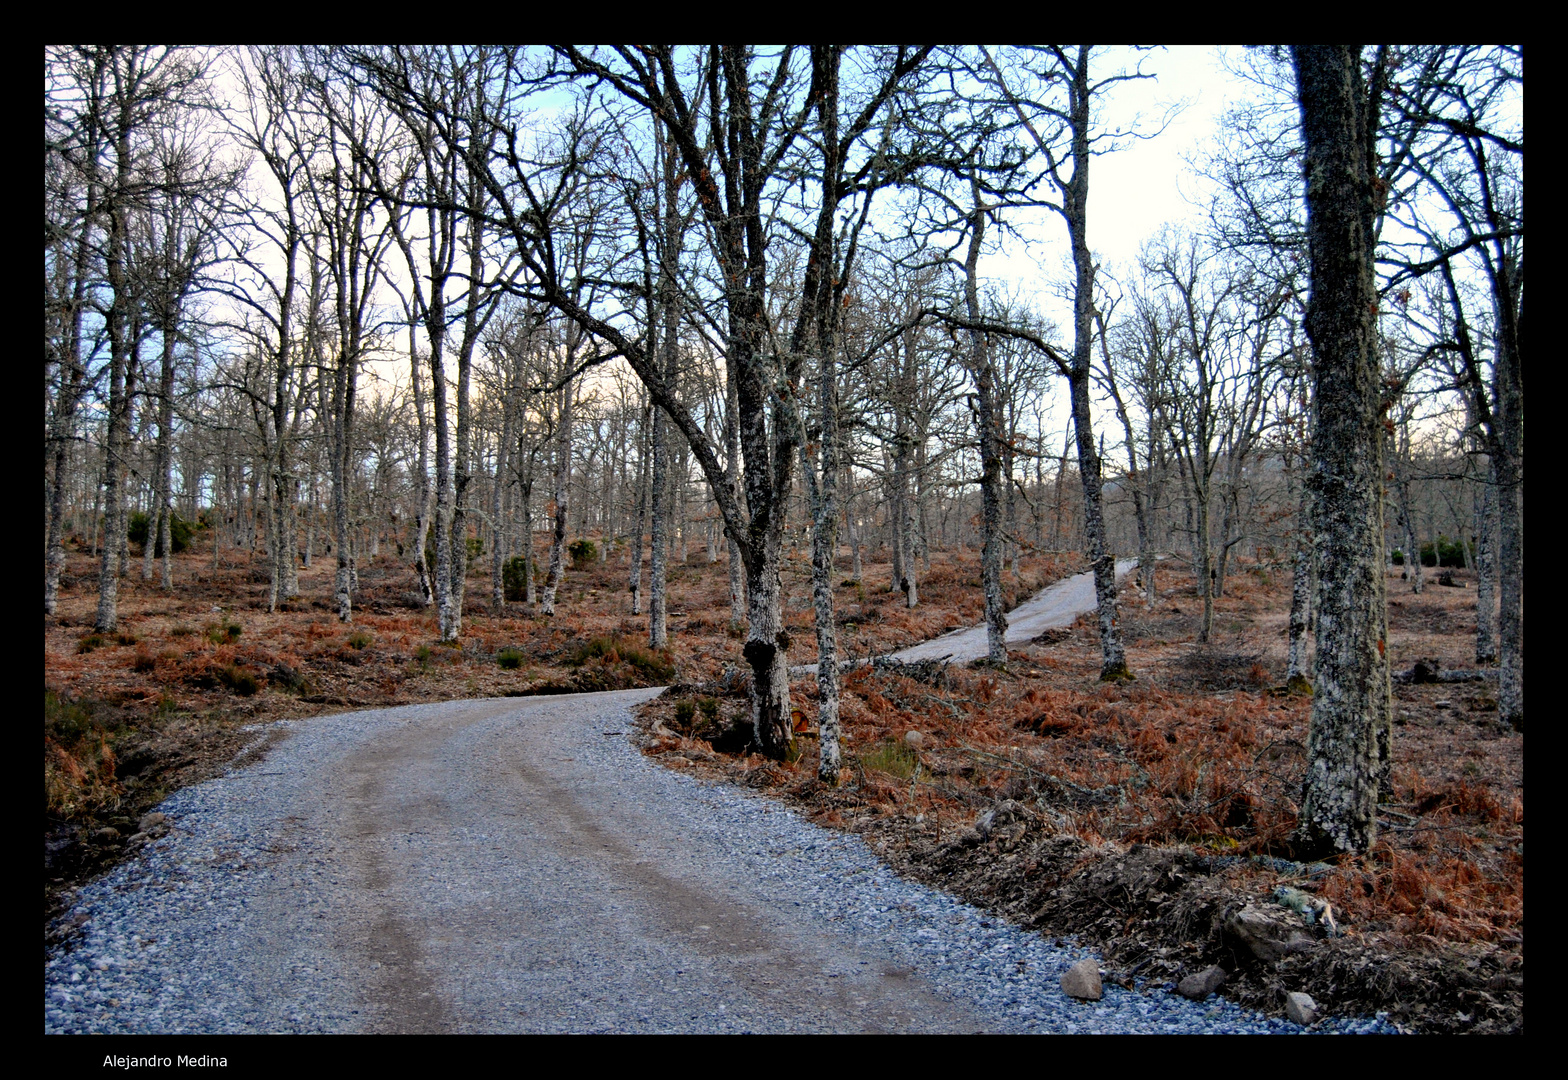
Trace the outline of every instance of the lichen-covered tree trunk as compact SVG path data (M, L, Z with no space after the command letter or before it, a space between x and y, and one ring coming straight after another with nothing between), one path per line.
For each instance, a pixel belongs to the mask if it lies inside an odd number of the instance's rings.
M565 540L568 522L574 387L569 381L560 391L560 401L554 483L554 519L547 575L541 594L540 611L547 616L554 616L556 595L564 575ZM573 349L568 346L565 370L569 371L573 358ZM568 338L574 344L576 338Z
M130 286L125 265L124 211L117 210L110 213L109 243L106 264L111 296L106 322L110 348L109 395L103 485L104 540L99 567L99 597L94 628L102 634L117 629L117 601L120 549L125 533L123 497L124 454L130 422L129 368L131 363L132 337L129 327ZM127 149L122 156L122 174L128 167L124 163L129 154Z
M981 458L982 528L981 575L984 598L989 662L1004 665L1007 660L1006 644L1007 620L1001 581L1003 539L1001 519L1001 456L997 426L997 409L994 374L985 336L977 330L970 330L970 362L976 388L973 407ZM981 202L978 183L971 179L974 208L971 213L969 242L965 265L965 292L966 312L971 322L980 322L981 316L978 294L978 261L983 239L987 211Z
M1108 550L1103 510L1101 465L1091 421L1092 316L1095 264L1087 242L1087 212L1090 160L1090 108L1089 47L1082 45L1070 72L1068 117L1071 134L1072 173L1063 188L1063 212L1066 219L1075 270L1074 295L1074 350L1068 379L1084 505L1085 536L1094 575L1102 657L1101 680L1130 679L1118 621L1115 554Z
M1304 143L1311 283L1306 328L1315 353L1311 478L1318 587L1315 680L1298 836L1303 856L1368 851L1376 839L1378 790L1390 763L1391 713L1384 570L1382 396L1375 318L1377 298L1373 277L1374 203L1370 115L1357 47L1299 46L1293 48Z
M491 512L494 527L491 546L492 590L491 602L494 614L500 615L506 611L504 568L507 555L506 532L507 513L506 494L509 486L510 456L514 433L514 420L517 404L517 393L522 374L517 365L521 358L514 358L504 401L502 433L497 449L494 484L492 489Z
M653 419L651 485L649 603L648 607L650 647L662 649L667 646L667 569L670 544L669 531L670 508L669 489L669 447L662 411L656 410Z
M1500 333L1495 367L1497 444L1500 451L1493 459L1497 480L1498 522L1497 572L1499 599L1498 631L1499 645L1499 720L1523 732L1523 582L1524 560L1523 420L1522 349L1518 347L1523 337L1522 299L1515 334ZM1510 269L1503 276L1511 282L1514 271Z
M650 470L649 449L651 442L652 408L644 408L641 425L641 448L637 486L637 510L630 548L629 565L629 589L631 596L633 615L640 615L642 611L643 544L648 524Z
M1495 472L1489 463L1480 487L1476 516L1477 552L1477 583L1476 606L1477 629L1475 645L1475 660L1478 665L1498 663L1497 637L1496 560L1495 534L1498 503Z
M523 573L523 584L524 602L531 607L537 602L537 584L534 563L535 558L531 499L534 480L533 470L534 460L531 457L528 473L520 484L522 535L520 539L522 554L524 558Z
M1308 634L1311 628L1311 607L1313 576L1313 554L1310 525L1311 517L1310 489L1304 485L1300 496L1293 561L1292 600L1288 623L1288 647L1286 677L1286 690L1295 693L1311 692L1311 679L1307 664Z
M1396 450L1392 456L1400 518L1403 531L1404 570L1410 583L1412 594L1422 594L1424 585L1422 555L1411 508L1409 474L1409 462L1405 460L1405 455ZM1433 545L1440 565L1441 553L1438 545Z
M1214 590L1213 586L1214 572L1213 550L1210 533L1210 503L1206 484L1195 499L1196 513L1196 531L1194 543L1199 556L1198 587L1202 597L1202 612L1197 640L1201 643L1209 643L1212 631ZM1201 467L1194 461L1195 476Z
M726 365L726 411L724 434L726 456L724 481L733 501L739 505L742 494L742 456L739 438L737 385L733 366ZM728 576L730 603L730 631L740 635L746 631L747 609L745 568L740 548L733 538L727 538Z
M426 546L429 534L432 496L429 469L429 422L413 322L411 317L409 331L409 352L411 367L411 384L414 401L418 442L416 466L418 480L413 543L413 565L421 597L426 608L434 604L435 596L431 580L431 572L426 555Z

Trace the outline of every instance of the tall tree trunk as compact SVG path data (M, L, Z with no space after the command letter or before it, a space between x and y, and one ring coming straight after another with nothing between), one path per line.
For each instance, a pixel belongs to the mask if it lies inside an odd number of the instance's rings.
M1476 606L1477 630L1475 646L1475 660L1478 665L1496 664L1498 660L1497 626L1495 522L1498 508L1496 474L1489 461L1480 486L1480 496L1476 513L1477 553L1477 583Z
M116 630L120 545L125 533L122 506L123 455L130 419L130 404L127 382L133 344L130 329L131 286L125 266L127 241L124 220L128 208L116 205L110 208L108 244L105 263L111 296L105 324L110 348L109 393L103 492L104 537L99 572L99 595L95 623L96 631L106 633ZM123 124L117 144L119 166L118 191L125 192L129 179L130 152L128 132Z
M724 479L732 500L739 504L742 497L742 456L739 438L737 385L733 365L726 364L726 409L724 432L726 458ZM727 537L728 577L730 600L730 613L729 624L731 633L739 635L746 633L748 607L745 586L745 568L740 548L733 538Z
M1493 456L1497 479L1498 521L1497 575L1499 586L1499 720L1523 732L1523 577L1524 565L1523 404L1522 351L1523 327L1521 298L1514 334L1500 333L1495 367L1497 444L1500 452ZM1505 267L1501 273L1512 289L1514 273L1522 278L1522 268ZM1513 301L1505 296L1502 307L1509 307Z
M1310 527L1312 512L1309 485L1303 485L1299 501L1293 558L1292 599L1288 623L1288 650L1286 676L1286 689L1293 692L1311 692L1311 682L1306 660L1307 635L1310 631L1313 576L1313 548Z
M668 644L667 621L667 571L670 542L669 454L668 439L662 410L655 410L653 420L651 458L650 580L649 591L649 641L651 647L661 649Z
M415 344L415 329L411 317L409 329L409 351L418 443L416 468L418 481L415 516L414 557L413 563L423 604L428 607L435 603L435 595L432 586L430 568L427 563L426 548L430 525L432 493L429 472L429 429L422 374L419 369L419 359Z
M568 524L572 445L574 386L569 381L561 388L558 424L554 484L554 512L552 537L547 574L540 601L540 610L545 615L554 616L556 595L564 575L565 540ZM570 372L575 356L576 337L574 330L568 329L564 371Z
M643 542L648 528L649 496L653 415L650 407L644 409L641 426L642 436L637 487L638 495L636 522L630 549L629 572L629 585L632 601L632 615L640 615L642 611Z
M1311 282L1306 328L1314 350L1314 413L1311 476L1318 587L1315 681L1298 836L1303 856L1368 851L1376 839L1378 790L1389 768L1392 735L1383 548L1382 392L1375 320L1377 297L1373 278L1374 202L1371 136L1377 111L1363 84L1359 46L1295 46L1293 50L1304 140Z
M970 330L970 362L976 388L972 409L977 429L981 456L982 534L981 575L984 598L989 662L1000 665L1007 663L1006 638L1007 627L1006 608L1001 585L1001 570L1003 539L1001 532L1001 457L994 372L985 335L977 330ZM971 322L979 322L982 316L978 295L978 261L984 234L986 211L981 201L978 183L971 179L971 193L975 204L970 216L970 235L965 267L965 292L966 312Z

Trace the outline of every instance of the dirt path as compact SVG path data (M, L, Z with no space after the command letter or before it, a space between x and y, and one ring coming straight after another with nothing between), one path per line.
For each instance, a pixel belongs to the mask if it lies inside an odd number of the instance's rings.
M979 1030L985 1022L935 998L869 943L847 942L809 923L787 895L739 872L725 853L655 810L664 800L643 800L623 776L583 757L582 728L608 718L623 725L625 709L657 691L453 706L452 721L409 725L335 768L323 780L346 797L327 821L334 858L350 869L359 886L337 929L362 950L369 1029L387 1031L492 1031L590 1027L623 1030L685 1030L720 1026L756 1030Z

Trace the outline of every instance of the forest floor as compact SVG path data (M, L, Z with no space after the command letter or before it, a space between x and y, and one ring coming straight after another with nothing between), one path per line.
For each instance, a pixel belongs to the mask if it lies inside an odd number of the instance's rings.
M139 559L121 585L119 632L94 635L96 561L83 552L70 556L58 616L45 619L45 922L59 913L63 895L143 843L142 816L172 790L224 772L239 754L265 753L248 728L280 719L414 702L672 685L645 715L644 748L665 765L743 784L789 801L820 824L860 832L900 870L1049 935L1073 934L1102 950L1110 979L1160 985L1217 965L1227 973L1221 994L1278 1013L1284 992L1304 990L1331 1014L1385 1013L1411 1031L1523 1031L1523 737L1497 728L1494 682L1395 685L1395 762L1379 846L1366 858L1305 866L1287 860L1302 776L1309 700L1282 693L1289 573L1247 564L1229 576L1209 645L1195 644L1201 601L1180 561L1161 562L1153 604L1124 585L1122 621L1135 682L1101 685L1093 619L1013 650L1008 665L861 666L844 677L845 780L830 790L815 781L815 676L795 679L799 758L781 764L745 754L735 735L745 716L746 669L729 623L725 565L698 551L670 573L670 649L646 649L646 616L631 616L624 552L567 573L554 618L489 611L490 580L479 566L469 580L462 646L443 647L406 564L385 556L362 568L353 626L339 623L330 607L331 560L301 572L301 598L268 614L260 555L230 552L216 571L209 549L176 557L173 593L139 580ZM886 562L837 588L841 649L855 659L891 652L982 618L977 552L935 553L913 611L890 589ZM1390 650L1397 671L1429 658L1446 669L1473 667L1474 579L1412 596L1396 572L1390 579ZM815 659L805 550L787 560L787 624L799 663ZM1008 580L1009 605L1083 567L1075 556L1026 556ZM1338 934L1280 903L1313 909L1329 904Z

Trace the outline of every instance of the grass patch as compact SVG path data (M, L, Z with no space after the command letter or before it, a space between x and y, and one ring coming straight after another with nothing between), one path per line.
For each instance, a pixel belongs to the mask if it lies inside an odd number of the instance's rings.
M238 696L245 697L254 696L261 688L261 682L258 676L251 672L234 664L228 664L216 669L215 676L219 683Z
M516 670L521 667L525 659L525 654L519 649L509 647L501 650L497 653L496 658L498 665L504 670Z
M347 637L346 642L352 649L361 650L372 644L373 636L367 631L363 629L356 629Z
M919 767L918 755L903 740L886 739L859 759L863 767L903 779L911 779Z
M79 639L76 652L80 654L87 654L107 645L108 641L105 636L97 633L90 633Z
M674 665L667 652L660 652L628 642L618 634L591 639L573 651L568 662L574 667L583 667L597 660L606 666L627 665L653 685L667 682L674 676Z
M45 752L44 773L46 814L65 818L115 805L120 789L115 778L116 760L111 744L121 727L117 711L97 702L72 699L46 690L44 704Z
M242 627L237 623L231 620L226 619L217 623L209 624L205 630L205 637L213 645L233 644L242 636Z

